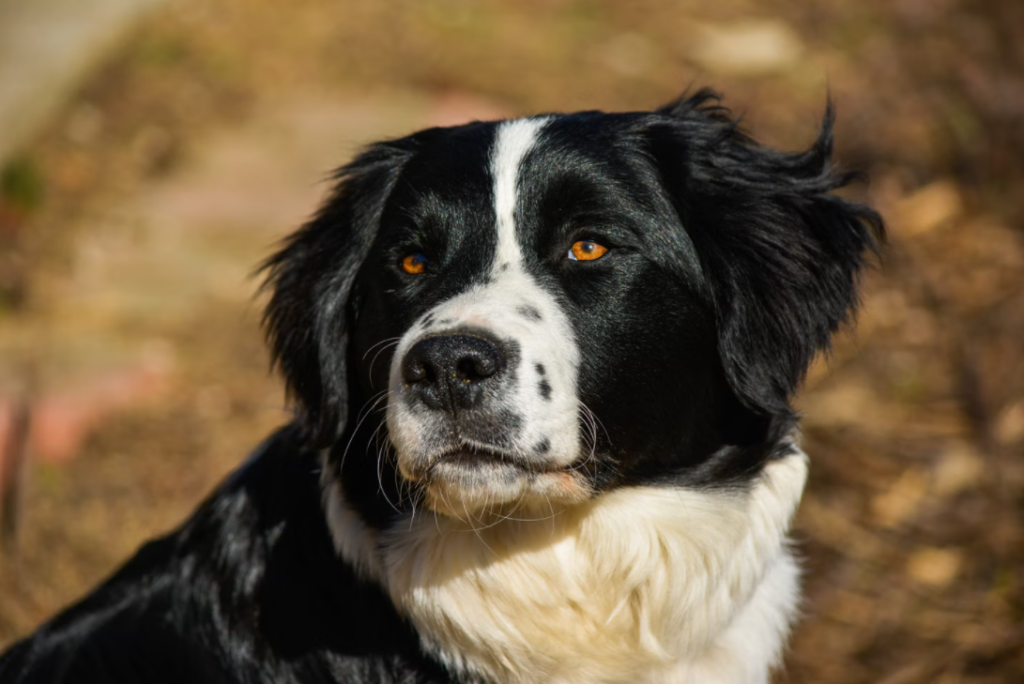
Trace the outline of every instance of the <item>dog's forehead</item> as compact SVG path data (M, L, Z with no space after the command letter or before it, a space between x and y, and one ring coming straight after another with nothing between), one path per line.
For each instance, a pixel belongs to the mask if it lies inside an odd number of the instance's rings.
M508 170L510 164L519 165L531 175L552 177L562 174L574 174L584 170L609 172L614 166L622 167L621 148L627 146L635 115L584 112L573 114L558 114L489 122L478 122L456 127L430 129L414 134L407 139L415 151L402 174L403 180L414 185L441 189L449 185L448 181L457 180L473 184L494 182L496 175Z
M465 195L468 190L475 190L489 185L489 173L488 164L497 132L502 122L475 122L463 126L429 129L410 136L406 141L414 151L402 170L400 182L397 190L401 191L402 186L422 192L426 190L454 197Z
M567 208L585 205L596 211L601 200L612 203L626 201L626 185L621 182L636 171L624 158L623 116L596 112L570 115L549 115L493 122L477 122L458 127L429 129L405 139L414 152L402 169L391 196L390 205L412 220L447 219L466 231L484 223L496 228L502 211L537 213L545 202ZM526 225L518 225L521 234Z

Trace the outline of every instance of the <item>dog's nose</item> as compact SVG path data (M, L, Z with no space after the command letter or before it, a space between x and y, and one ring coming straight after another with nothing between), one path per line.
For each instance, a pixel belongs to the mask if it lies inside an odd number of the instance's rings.
M401 369L403 380L422 401L433 409L454 411L471 408L479 403L483 388L496 379L505 368L506 358L497 342L479 334L455 334L429 337L418 342L410 349L403 360Z

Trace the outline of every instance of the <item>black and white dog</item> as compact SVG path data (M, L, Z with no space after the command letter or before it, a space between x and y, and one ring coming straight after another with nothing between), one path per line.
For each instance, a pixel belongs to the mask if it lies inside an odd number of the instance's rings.
M712 93L704 91L653 112L552 115L433 129L371 147L339 172L337 187L316 216L269 261L267 329L273 352L297 401L299 418L270 438L179 530L147 545L99 589L8 651L0 662L1 682L267 682L756 683L778 664L798 602L798 573L786 537L808 471L789 401L813 358L857 302L857 275L883 226L875 211L830 193L852 179L830 166L832 114L810 150L795 155L763 148L742 133Z

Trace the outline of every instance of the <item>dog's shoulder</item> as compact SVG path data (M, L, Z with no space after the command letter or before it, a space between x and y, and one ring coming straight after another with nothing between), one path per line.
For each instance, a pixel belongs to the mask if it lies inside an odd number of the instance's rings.
M0 657L0 682L188 682L294 681L425 682L446 681L442 670L423 659L413 633L376 586L362 582L333 551L320 506L319 457L303 447L295 427L285 427L270 438L204 502L189 520L166 536L150 542L96 590Z

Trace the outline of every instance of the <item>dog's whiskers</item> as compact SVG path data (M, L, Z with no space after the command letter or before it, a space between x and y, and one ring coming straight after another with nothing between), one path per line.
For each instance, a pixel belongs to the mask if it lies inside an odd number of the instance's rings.
M394 338L389 342L385 343L374 355L369 366L368 375L372 377L374 365L380 354L393 347L397 347L400 342L401 338Z
M390 396L391 392L385 389L379 392L366 402L357 415L357 422L345 447L336 472L340 475L345 463L350 448L362 424L379 403Z
M386 338L371 345L362 356L361 360L365 361L366 357L378 346L400 341L401 337L400 336L396 337Z
M390 507L397 513L402 513L402 510L392 501L383 485L383 476L382 471L384 450L387 445L383 445L378 451L377 458L377 477L379 490ZM401 496L399 492L399 505L401 502Z

